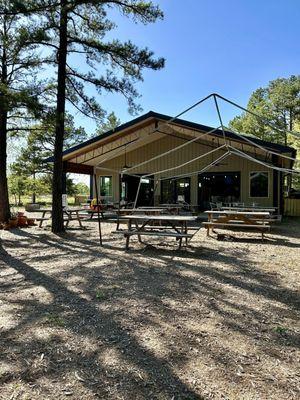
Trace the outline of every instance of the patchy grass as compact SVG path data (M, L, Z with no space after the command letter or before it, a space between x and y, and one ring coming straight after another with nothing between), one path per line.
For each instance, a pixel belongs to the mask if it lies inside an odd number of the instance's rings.
M61 327L65 326L65 321L63 317L57 314L49 313L44 317L44 323L52 326L56 326Z

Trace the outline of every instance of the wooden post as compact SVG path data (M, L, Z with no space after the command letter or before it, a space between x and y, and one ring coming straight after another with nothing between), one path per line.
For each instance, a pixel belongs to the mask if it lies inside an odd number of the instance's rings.
M99 202L99 196L98 191L97 178L96 174L94 174L95 188L96 193L97 207L98 222L99 238L100 246L103 246L102 241L101 220L100 222Z
M94 193L93 186L93 174L91 174L90 177L90 198L92 201L93 197L93 191Z

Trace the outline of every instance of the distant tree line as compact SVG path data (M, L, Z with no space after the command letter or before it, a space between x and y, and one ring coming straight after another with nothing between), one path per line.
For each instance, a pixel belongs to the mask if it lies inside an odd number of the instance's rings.
M298 160L300 161L300 140L287 132L290 131L300 131L300 75L293 75L287 78L280 78L270 81L266 87L259 88L252 93L248 102L247 109L264 118L264 121L249 113L245 112L233 119L229 125L232 129L242 133L254 135L264 140L294 147L297 151ZM292 176L292 184L295 189L300 189L300 180L299 176ZM266 123L267 122L280 129L275 129ZM297 165L299 169L299 161Z

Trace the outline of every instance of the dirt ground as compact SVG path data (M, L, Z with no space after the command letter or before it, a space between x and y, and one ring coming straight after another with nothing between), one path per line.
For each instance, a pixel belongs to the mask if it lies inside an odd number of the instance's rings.
M126 400L145 399L169 400L186 399L231 399L235 400L270 399L300 399L300 295L299 291L300 269L300 221L295 219L284 222L267 236L265 243L255 239L255 234L235 234L241 238L237 241L218 241L214 238L207 238L205 230L201 229L192 241L189 249L178 250L174 239L159 240L146 237L147 245L139 243L133 238L130 252L124 252L124 237L112 233L114 224L104 223L104 248L97 245L97 222L85 223L87 230L72 229L62 236L55 236L46 229L32 228L0 232L0 399L82 399L122 399Z

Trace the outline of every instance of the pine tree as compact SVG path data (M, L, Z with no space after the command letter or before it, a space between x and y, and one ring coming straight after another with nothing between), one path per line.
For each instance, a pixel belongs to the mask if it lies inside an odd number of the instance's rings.
M90 85L97 89L99 95L103 92L120 93L126 98L131 112L139 110L135 100L139 96L135 89L135 83L142 79L142 70L146 68L157 70L164 66L164 58L155 59L152 52L146 48L140 49L130 41L122 42L116 39L107 41L106 35L116 27L115 23L109 19L110 12L116 10L127 17L132 18L134 22L153 23L163 17L161 10L150 1L128 0L113 0L109 1L97 0L89 1L75 0L47 1L37 0L27 7L23 4L19 13L28 14L37 14L44 25L45 38L43 42L54 49L53 61L57 66L56 124L53 174L53 196L52 231L57 233L63 231L62 198L63 167L62 156L65 128L66 101L85 115L94 117L100 122L105 115L105 110L97 102L95 98L86 95L85 86ZM76 66L71 64L77 54ZM85 67L80 69L79 64Z
M47 175L47 179L52 179L52 175L53 169L51 164L44 161L48 158L52 157L55 144L55 114L51 112L45 116L39 124L33 126L29 133L27 134L26 141L15 161L11 166L12 172L26 178L31 177L35 181L36 176L43 175ZM83 127L75 127L74 119L68 112L66 115L66 123L64 143L64 149L66 149L76 145L88 139L88 135ZM35 203L35 193L33 190L32 195L32 202ZM36 186L32 185L33 189Z
M111 112L107 117L106 121L104 121L99 124L98 125L96 131L96 135L100 135L111 130L113 130L118 127L121 123L120 119L116 116L114 112Z
M264 121L248 113L243 113L239 116L235 117L230 123L231 127L242 133L253 134L265 140L271 141L287 145L289 142L289 137L285 131L293 131L300 121L300 76L292 76L286 78L279 78L270 82L267 87L261 88L254 91L250 97L247 108L251 111L259 115L266 120ZM273 129L265 122L267 121L280 129Z
M13 132L19 132L28 128L31 117L38 117L42 110L38 97L42 94L42 85L38 85L33 73L40 64L40 60L35 54L36 45L31 42L34 37L34 43L37 37L37 33L34 27L26 17L21 17L15 13L17 1L5 0L0 0L0 222L6 221L10 215L9 201L7 181L7 139L9 134Z

